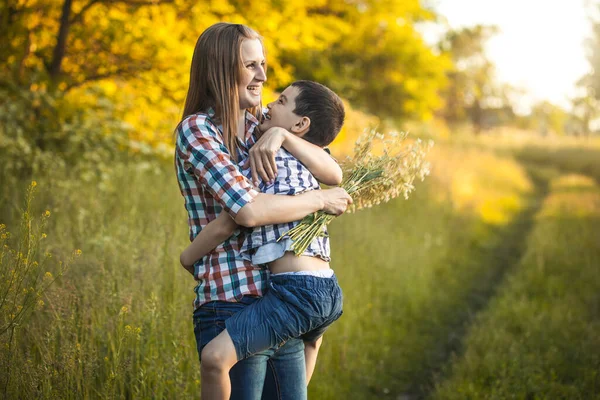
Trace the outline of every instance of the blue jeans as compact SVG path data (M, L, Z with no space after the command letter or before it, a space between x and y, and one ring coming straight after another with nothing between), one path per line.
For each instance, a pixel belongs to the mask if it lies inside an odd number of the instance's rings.
M304 345L301 339L291 339L282 346L269 349L243 360L239 361L230 371L230 376L232 387L231 400L305 400L307 396L304 353ZM238 302L230 302L216 301L207 303L194 311L193 320L198 352L200 354L205 345L225 329L225 320L254 302L259 297L245 296Z
M269 288L265 295L241 311L233 315L226 322L226 327L236 350L237 359L241 360L259 352L294 338L300 338L306 342L314 342L321 337L329 326L341 316L343 304L343 296L335 275L329 278L325 278L306 275L270 275Z

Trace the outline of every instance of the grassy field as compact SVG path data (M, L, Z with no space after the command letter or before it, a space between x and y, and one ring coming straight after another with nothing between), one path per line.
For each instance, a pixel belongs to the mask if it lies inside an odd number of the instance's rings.
M525 157L521 147L445 143L434 149L432 176L418 186L413 197L340 218L331 225L333 264L345 294L345 315L327 332L309 394L314 399L525 398L594 398L600 389L598 328L600 300L599 194L597 184L587 176L563 176L563 171L575 171L599 179L600 149L585 145L590 155L582 168L580 152L552 152L538 145L539 157ZM144 164L115 165L98 181L47 169L36 177L36 195L22 225L18 223L29 181L2 192L2 281L0 327L17 318L19 326L0 334L0 398L199 398L199 366L191 321L194 280L178 265L178 254L187 241L186 215L171 165ZM17 289L5 283L22 274L23 282ZM43 294L39 291L64 271Z
M509 274L486 311L477 318L466 339L466 351L463 356L454 360L450 378L440 384L435 397L442 399L515 398L550 398L583 399L600 398L600 280L600 190L592 179L578 175L562 175L552 180L549 195L536 215L534 228L527 240L527 250L515 270Z

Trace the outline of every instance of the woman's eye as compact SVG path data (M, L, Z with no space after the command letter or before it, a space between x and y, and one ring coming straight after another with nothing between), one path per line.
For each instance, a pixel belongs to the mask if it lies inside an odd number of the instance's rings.
M253 63L246 66L246 67L250 69L250 68L254 68L255 66L255 64Z

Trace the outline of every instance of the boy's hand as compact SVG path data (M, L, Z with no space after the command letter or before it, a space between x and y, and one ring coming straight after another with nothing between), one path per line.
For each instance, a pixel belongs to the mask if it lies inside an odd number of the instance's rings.
M249 158L243 167L247 167L249 163L251 169L252 179L255 186L259 186L259 176L266 184L273 184L277 175L277 169L275 159L275 155L279 149L283 146L286 136L291 133L284 129L279 127L274 127L265 131L249 151Z

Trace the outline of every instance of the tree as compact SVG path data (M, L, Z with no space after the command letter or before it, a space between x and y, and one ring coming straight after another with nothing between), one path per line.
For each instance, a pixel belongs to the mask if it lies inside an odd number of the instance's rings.
M35 93L43 93L60 100L62 110L77 108L91 113L100 108L99 104L108 101L111 118L130 124L130 139L155 143L168 142L179 119L187 88L191 59L195 43L201 32L216 22L225 21L247 24L257 29L263 36L268 55L269 77L266 85L279 90L298 78L312 79L325 83L356 106L384 117L401 118L426 118L442 104L439 95L449 63L448 58L427 47L414 27L415 22L434 19L435 15L421 6L418 0L306 0L301 2L229 0L198 2L190 0L6 0L0 6L0 33L7 43L0 48L0 87L16 88L4 101L11 102L20 96L31 100L23 109L32 110L35 121L43 113L60 125L66 121L56 102L49 98L47 110L41 110ZM44 125L34 130L40 146L48 136ZM66 101L71 107L63 107Z
M507 97L504 93L503 89L494 83L494 66L485 53L485 43L498 32L498 27L478 25L472 27L468 27L457 30L450 30L440 43L440 50L452 59L453 67L448 73L449 85L444 92L445 106L441 114L450 124L469 120L473 125L476 132L480 132L484 124L484 119L486 103L491 99L504 101L502 107L509 105Z
M327 13L320 11L324 15L333 15L339 20L335 36L327 48L309 46L302 49L283 49L282 61L291 66L297 78L318 80L344 96L354 105L379 116L400 120L409 118L418 119L428 118L441 104L438 92L445 83L445 72L449 65L447 57L438 55L426 45L414 25L418 21L433 20L436 14L423 8L417 0L402 1L394 0L370 0L354 2L330 2Z
M90 82L116 78L133 78L142 72L157 69L164 71L167 67L166 63L160 63L158 57L166 41L160 29L156 29L168 9L162 5L173 3L174 0L64 0L57 2L38 0L27 2L8 0L9 5L2 9L3 20L7 22L2 29L9 39L8 46L1 50L2 59L7 61L7 65L19 65L9 73L21 83L46 81L50 85L64 92Z
M588 61L591 67L590 72L582 77L577 84L581 92L572 100L574 117L577 124L581 126L582 133L587 137L590 133L590 123L600 116L600 20L591 18L592 30L592 35L588 40ZM600 4L596 4L595 7L600 11Z

